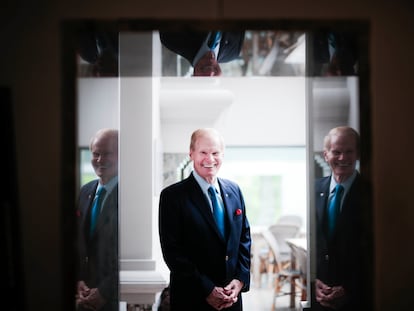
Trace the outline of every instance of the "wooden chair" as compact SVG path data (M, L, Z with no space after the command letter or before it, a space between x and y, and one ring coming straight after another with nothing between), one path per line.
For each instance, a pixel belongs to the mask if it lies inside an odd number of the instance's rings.
M298 226L300 228L302 227L303 221L301 216L297 215L290 214L286 214L281 216L280 216L278 220L277 219L277 224L289 224Z
M296 263L297 265L295 269L299 271L301 276L299 284L297 284L298 286L301 290L301 301L306 301L307 297L307 289L306 291L307 283L307 253L304 249L300 248L297 248L294 255L296 259Z
M272 233L278 244L280 256L279 257L282 262L290 261L291 257L291 249L287 243L286 244L286 239L299 237L300 231L300 226L296 224L276 223L276 224L269 226L268 230Z
M262 234L266 240L272 253L273 258L274 272L274 294L271 311L274 311L276 307L276 298L282 296L286 295L290 295L292 301L296 296L297 282L300 282L301 274L299 270L292 270L291 268L290 255L288 260L282 256L280 252L280 247L277 240L272 233L268 230L264 230ZM286 290L287 285L289 285L289 290Z

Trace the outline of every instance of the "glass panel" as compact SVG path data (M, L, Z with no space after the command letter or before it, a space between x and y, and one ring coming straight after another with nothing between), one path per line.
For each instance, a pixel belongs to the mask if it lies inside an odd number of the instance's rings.
M221 175L237 182L242 189L248 211L249 221L252 226L263 226L267 227L275 223L284 215L296 215L302 219L304 227L300 229L306 233L306 152L305 147L233 147L229 146L226 150L225 163L221 170Z
M222 56L219 59L222 75L231 77L248 76L305 76L305 33L303 32L264 30L259 31L249 30L243 31L232 31L230 39L239 40L240 47L235 52L234 56ZM192 32L171 32L161 31L160 34L163 44L162 53L162 76L177 76L188 77L193 75L193 68L192 64L197 56L194 52L188 51L189 47L183 49L176 45L183 43L186 38L193 41L198 39L201 35L200 42L208 35L208 31L200 34Z
M81 148L79 149L80 155L79 154L80 160L80 178L79 182L80 186L82 186L95 179L98 178L91 165L91 161L92 157L89 148Z
M77 121L78 160L79 175L77 192L76 215L76 256L75 260L77 269L75 277L76 283L76 310L100 309L116 311L120 310L119 297L119 278L118 187L118 157L119 103L118 70L118 31L110 31L106 28L94 27L93 23L84 23L75 31L77 58Z
M307 217L302 229L306 233L308 249L315 250L316 212L314 206L314 179L330 173L321 153L323 137L331 127L347 124L364 133L369 132L369 116L360 116L358 111L367 110L367 90L361 90L359 85L367 85L367 52L360 49L367 45L364 25L357 24L352 27L317 27L298 23L295 31L278 27L262 27L259 21L249 30L226 26L229 31L241 34L239 53L222 63L218 61L218 69L202 69L200 73L221 72L221 77L197 77L195 58L200 58L200 47L191 56L159 39L168 37L167 29L178 30L175 34L185 38L184 30L200 30L204 41L212 24L194 27L184 22L173 27L167 22L141 28L132 22L123 24L122 31L113 25L96 25L80 28L78 62L79 90L85 84L90 98L81 93L78 101L88 105L79 107L79 139L88 132L83 125L92 123L81 118L88 113L99 111L106 123L94 122L95 128L112 127L120 129L121 211L121 270L165 270L157 245L157 200L160 190L167 185L188 175L192 168L187 158L189 134L198 127L214 127L220 129L229 147L221 174L238 182L245 194L252 226L269 226L284 214L292 213ZM288 164L282 164L286 170L264 171L273 165L265 159L247 160L254 169L248 171L242 159L249 149L261 151L260 155L274 160L287 150L299 150L300 162L295 162L296 153L290 154ZM314 281L317 274L314 256L311 252L304 270L306 275L308 301L313 297ZM288 178L292 184L301 184L299 196L293 190L282 186ZM130 209L135 197L144 200L145 209ZM362 147L361 156L367 158L368 147ZM295 203L285 204L286 197L297 199ZM261 287L255 278L251 284ZM275 301L273 295L269 300L270 305ZM221 28L218 21L213 28Z

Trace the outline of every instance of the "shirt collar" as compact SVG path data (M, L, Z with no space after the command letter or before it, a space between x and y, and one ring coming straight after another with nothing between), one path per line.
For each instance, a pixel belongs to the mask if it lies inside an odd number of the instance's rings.
M209 39L212 34L212 32L210 32L206 37L196 55L193 60L192 66L194 67L198 62L210 49L207 44L207 43ZM216 59L217 59L217 57L220 45L220 42L219 42L214 50L214 54Z
M353 174L344 182L340 184L344 187L344 194L347 193L356 177L358 171L354 170ZM332 193L337 184L334 177L332 176L331 175L330 189L330 193Z
M98 184L97 191L102 187L105 187L107 193L113 192L112 191L118 183L118 176L114 176L109 182L104 185L103 185L100 183Z
M205 194L208 194L208 188L213 185L211 185L194 170L193 169L193 174L196 180L200 186L202 190ZM219 188L218 180L216 177L216 180L213 186L215 187L217 192L220 193Z

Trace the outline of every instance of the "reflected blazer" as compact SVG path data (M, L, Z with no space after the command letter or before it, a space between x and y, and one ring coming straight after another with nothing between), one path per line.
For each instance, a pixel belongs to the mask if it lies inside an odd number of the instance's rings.
M79 198L79 203L77 212L78 222L78 237L79 273L78 280L84 280L87 285L91 288L97 287L102 296L108 301L101 311L114 311L119 309L118 304L118 289L119 279L118 256L118 187L116 186L111 192L106 194L106 198L102 207L102 211L98 219L94 233L90 236L90 217L92 205L98 184L98 179L88 183L81 188Z
M322 178L316 181L315 188L316 194L315 198L316 214L316 228L317 270L316 272L317 278L331 286L340 285L344 287L350 298L347 305L342 310L358 310L362 286L361 283L364 271L362 268L363 258L363 251L362 208L360 192L361 184L361 175L358 173L343 201L342 207L334 234L331 240L328 236L328 232L327 209L331 176Z
M227 238L225 239L220 235L211 210L209 202L192 173L187 179L167 187L161 192L159 208L159 234L164 259L170 270L170 298L172 310L215 310L206 303L206 298L211 292L215 286L225 286L233 279L240 279L244 284L242 291L248 291L250 283L250 250L251 246L250 227L246 215L246 211L243 196L237 184L228 180L219 178L218 181L225 206ZM241 310L241 295L239 295L239 301L227 310Z
M188 31L176 32L170 32L160 31L160 38L163 45L167 48L175 53L180 55L186 59L192 65L193 61L203 43L208 35L208 32L192 32ZM244 40L244 31L239 32L223 32L217 57L218 63L223 63L231 61L239 57Z

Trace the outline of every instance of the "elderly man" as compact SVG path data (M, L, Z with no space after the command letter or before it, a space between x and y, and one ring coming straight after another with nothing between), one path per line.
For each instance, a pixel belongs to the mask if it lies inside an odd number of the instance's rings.
M324 158L331 168L332 174L316 181L315 189L316 193L317 231L317 269L315 285L315 300L312 310L361 310L364 298L362 292L364 288L363 284L362 255L363 232L362 221L363 212L360 195L360 190L362 182L360 174L356 169L356 165L359 158L359 147L360 141L359 134L352 128L345 126L332 128L325 138L324 143Z
M251 243L250 230L243 197L239 188L235 183L217 176L223 160L224 150L224 143L222 137L216 130L208 128L197 130L192 134L189 153L194 165L194 170L188 178L164 189L160 195L159 222L159 231L162 250L165 261L170 270L170 302L172 311L191 310L203 311L222 310L242 311L241 292L249 290L250 280L250 249Z
M103 129L98 131L91 140L90 149L92 156L92 165L96 174L99 178L88 183L81 188L77 213L79 226L78 238L79 254L79 274L77 286L76 303L78 310L118 311L118 289L119 279L118 256L118 131L113 129Z

